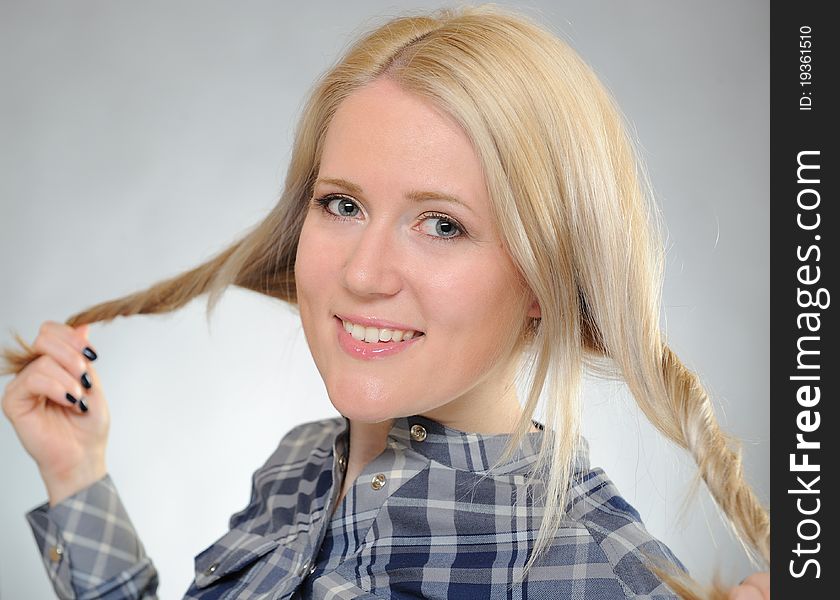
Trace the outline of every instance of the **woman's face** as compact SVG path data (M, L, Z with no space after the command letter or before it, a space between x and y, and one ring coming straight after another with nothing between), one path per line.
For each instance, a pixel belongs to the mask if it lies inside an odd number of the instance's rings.
M402 91L392 80L379 79L357 91L340 104L326 135L320 168L299 241L295 271L299 308L307 343L336 410L349 418L370 423L418 413L455 427L479 429L490 420L503 399L514 398L509 369L517 357L496 355L528 315L540 314L528 309L534 298L521 295L524 286L491 221L490 203L480 162L465 134L452 119L436 110L431 103ZM369 343L375 336L385 340L394 329L417 331L410 340ZM343 319L351 323L354 335L347 332Z

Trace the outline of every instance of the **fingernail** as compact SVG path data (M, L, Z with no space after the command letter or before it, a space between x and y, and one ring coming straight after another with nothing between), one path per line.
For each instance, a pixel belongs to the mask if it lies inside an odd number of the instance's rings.
M83 413L88 411L88 407L86 403L84 398L80 398L82 399L79 399L79 406Z
M91 389L92 385L89 379L87 372L84 372L81 377L80 380L82 384L86 389Z
M75 397L68 392L67 394L66 392L66 399L73 404L76 404L77 400Z
M89 347L85 347L82 352L86 358L90 360L91 361L93 361L97 359L97 354Z

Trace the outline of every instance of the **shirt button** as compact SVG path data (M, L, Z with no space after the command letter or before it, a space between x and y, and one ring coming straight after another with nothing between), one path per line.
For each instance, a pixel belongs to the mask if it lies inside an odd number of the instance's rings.
M343 454L338 457L338 466L341 472L344 472L346 468L347 462L346 458Z
M410 434L413 440L420 442L425 441L427 433L425 429L422 425L416 424L410 428Z
M211 575L218 569L219 565L219 563L213 563L206 569L205 574L207 575Z
M52 545L49 550L49 557L52 562L56 562L60 561L64 552L62 546L58 545Z
M384 486L386 482L386 478L384 474L380 473L374 476L371 482L371 487L375 490L379 490Z

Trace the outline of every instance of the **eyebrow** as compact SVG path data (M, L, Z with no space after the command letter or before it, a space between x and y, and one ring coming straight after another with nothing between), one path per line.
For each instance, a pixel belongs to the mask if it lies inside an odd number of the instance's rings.
M439 191L424 191L412 190L405 194L406 198L417 203L432 200L439 200L462 206L471 212L474 212L470 206L455 196ZM352 182L339 178L318 178L315 183L330 184L345 188L354 195L364 195L362 188Z

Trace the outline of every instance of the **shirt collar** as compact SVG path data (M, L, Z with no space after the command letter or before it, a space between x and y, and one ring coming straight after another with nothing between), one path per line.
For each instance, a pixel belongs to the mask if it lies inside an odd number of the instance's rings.
M510 435L506 434L482 434L463 431L446 426L424 416L416 415L396 418L389 434L389 440L398 445L409 448L429 459L454 469L480 473L488 471L502 455ZM534 466L545 431L527 433L513 457L495 469L495 474L527 474ZM573 473L589 471L588 444L582 437L574 459ZM344 416L345 424L344 436L349 434L349 420ZM541 424L534 422L541 428Z

